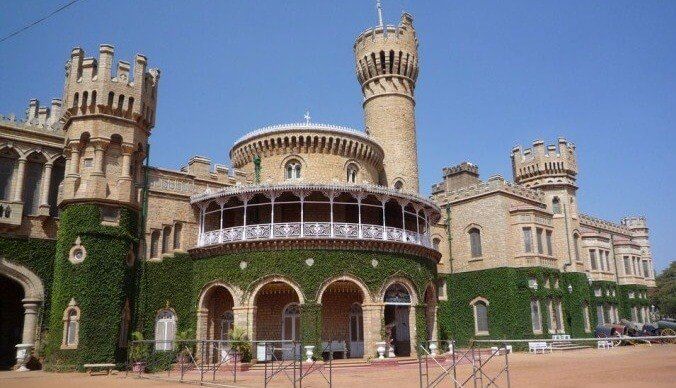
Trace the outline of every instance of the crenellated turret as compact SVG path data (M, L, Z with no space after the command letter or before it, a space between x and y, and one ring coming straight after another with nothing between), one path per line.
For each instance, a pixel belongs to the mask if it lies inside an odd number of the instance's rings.
M512 161L513 173L515 182L533 188L541 188L548 185L560 186L565 185L576 187L576 178L578 171L575 149L575 145L562 138L558 138L558 145L552 145L546 146L542 140L533 141L533 147L523 150L519 145L512 150Z
M74 48L66 65L66 82L64 92L64 111L61 122L66 133L65 152L68 158L67 172L63 190L63 203L76 202L106 202L135 207L139 207L137 188L140 184L140 170L146 151L151 129L154 125L157 100L157 90L160 73L157 69L147 69L147 58L137 53L133 67L128 62L119 61L113 75L114 47L103 43L99 49L99 58L87 58L81 48Z

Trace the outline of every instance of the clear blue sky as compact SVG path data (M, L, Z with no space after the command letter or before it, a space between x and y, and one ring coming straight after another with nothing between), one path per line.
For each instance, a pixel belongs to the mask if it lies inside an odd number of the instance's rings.
M586 213L615 221L628 214L643 214L649 218L656 268L663 268L676 257L674 236L676 163L676 1L441 1L383 0L386 22L397 22L403 8L412 13L420 41L421 71L416 91L421 181L425 194L440 177L441 167L468 160L479 165L483 178L498 173L511 179L509 152L515 144L527 145L539 138L552 142L561 134L577 144L579 164L579 204ZM376 22L375 1L123 1L85 0L0 45L0 113L22 113L30 98L38 97L45 104L63 91L63 66L72 47L80 45L92 56L103 42L115 45L116 58L131 61L136 52L147 54L151 66L162 68L156 127L152 136L152 164L176 169L192 155L204 155L226 164L231 143L245 132L264 125L302 120L303 111L309 106L314 121L362 128L361 98L354 71L352 47L355 35ZM15 1L0 1L0 36L42 16L66 2Z

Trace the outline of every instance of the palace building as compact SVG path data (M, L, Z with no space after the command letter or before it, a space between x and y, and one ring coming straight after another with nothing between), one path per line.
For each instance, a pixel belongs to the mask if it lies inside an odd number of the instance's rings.
M576 147L564 138L549 147L539 140L529 149L512 149L513 183L497 175L481 181L478 167L467 162L443 169L443 181L433 186L429 198L419 192L414 90L419 71L418 40L411 15L404 13L397 25L380 25L361 32L354 44L356 75L363 96L364 130L313 123L307 115L305 122L270 126L244 133L231 147L229 167L195 155L178 171L149 165L150 140L156 118L160 70L148 68L148 59L139 53L132 63L114 60L114 47L101 44L97 59L75 47L67 60L64 94L46 107L31 99L24 119L0 115L0 263L2 366L25 366L31 356L51 369L78 368L89 362L124 362L132 331L140 331L146 339L158 339L158 350L169 350L177 335L198 339L228 339L233 328L242 328L251 341L301 340L304 344L338 343L351 358L373 358L378 342L389 341L395 356L411 356L428 341L477 338L541 338L559 333L590 337L595 324L626 319L649 321L646 291L655 284L646 219L632 216L615 223L588 216L578 208Z

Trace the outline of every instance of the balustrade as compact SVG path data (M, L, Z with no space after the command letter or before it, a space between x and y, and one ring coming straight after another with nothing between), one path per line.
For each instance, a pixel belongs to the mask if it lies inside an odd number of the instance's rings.
M383 227L378 225L347 223L333 223L333 235L331 235L331 222L315 222L299 223L290 223L262 224L244 226L238 226L205 232L200 234L197 247L202 247L230 242L272 239L299 238L325 238L348 239L379 240L401 242L431 247L431 241L428 234L414 232L392 227L385 227L386 233L383 233ZM246 229L246 236L243 230Z

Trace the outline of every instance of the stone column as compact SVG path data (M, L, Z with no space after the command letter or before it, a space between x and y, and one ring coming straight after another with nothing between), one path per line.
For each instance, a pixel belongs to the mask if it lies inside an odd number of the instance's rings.
M71 158L70 169L69 174L75 175L79 173L80 155L79 145L76 141L75 143L71 143L70 148L71 146Z
M27 159L23 157L18 160L18 166L16 183L14 192L14 196L13 200L16 202L22 202L22 195L24 183L25 168Z
M133 146L126 145L122 145L121 149L122 151L122 165L121 176L127 178L131 178L131 171L130 167L131 161L131 157L133 150Z
M50 205L49 204L49 196L51 181L52 170L53 164L48 162L43 165L41 189L39 205L38 214L41 216L49 216Z
M22 343L16 346L17 348L17 354L16 354L18 370L21 371L27 371L26 363L30 360L31 353L35 346L35 339L37 328L39 305L41 301L36 299L29 299L27 298L22 300L24 311L24 318L22 338Z
M362 305L363 333L364 331L364 358L374 357L377 355L376 346L376 342L382 341L381 334L381 330L384 317L384 303L366 303Z
M409 331L410 351L411 349L410 356L416 357L418 353L417 345L418 346L417 330L416 319L417 314L420 313L424 314L424 308L418 308L417 306L411 305L409 308Z
M101 141L92 142L94 149L94 169L92 174L103 175L103 163L105 147L105 142Z
M133 150L133 146L124 144L121 146L122 156L122 161L120 177L117 180L118 190L117 194L118 196L118 200L125 202L135 202L137 197L136 197L132 180L130 167L131 161L131 157Z
M202 342L199 342L199 340L207 340L208 326L208 309L198 309L197 314L196 339L198 340L196 350L195 359L199 364L202 360L202 353L204 349L205 353L209 347L204 347Z

